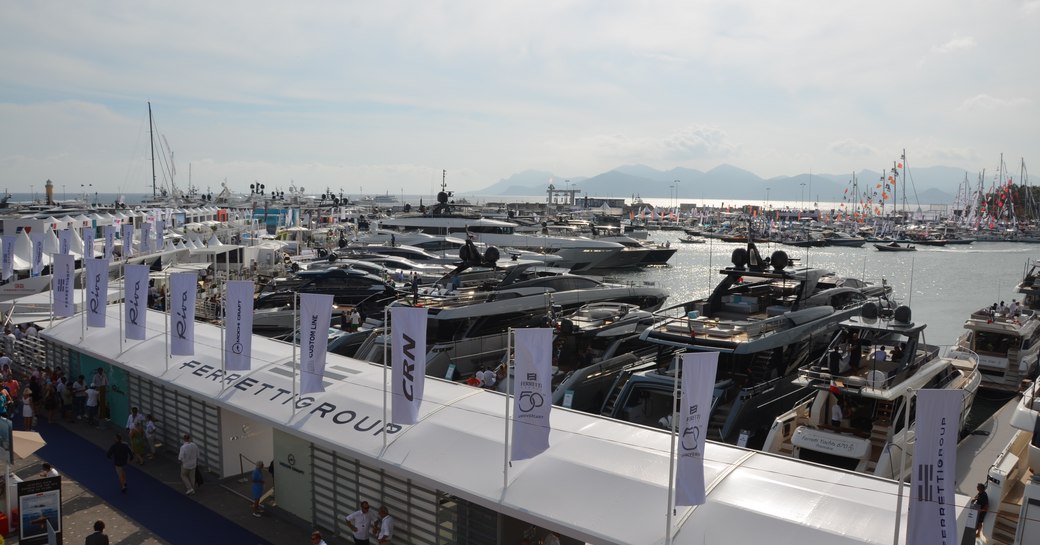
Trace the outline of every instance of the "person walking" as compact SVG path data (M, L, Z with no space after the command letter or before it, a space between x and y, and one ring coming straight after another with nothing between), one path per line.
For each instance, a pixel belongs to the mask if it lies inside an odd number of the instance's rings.
M140 412L138 407L132 407L126 423L126 427L128 432L134 428L136 424L141 423L143 426L145 419L144 415Z
M352 530L355 545L369 545L369 538L374 526L378 519L377 513L371 511L368 502L363 500L360 504L360 509L346 516L346 524Z
M87 420L88 425L95 425L99 424L98 417L99 393L93 385L90 385L86 391L86 398L84 403Z
M148 459L153 459L156 451L157 432L158 432L156 423L152 414L148 414L145 421L144 430L148 455L147 454Z
M252 472L251 479L252 483L251 492L253 503L252 516L261 518L263 509L259 503L264 491L264 481L263 472L264 466L262 461L258 459Z
M982 537L982 533L985 517L988 510L989 499L986 490L986 485L983 483L977 483L977 493L971 501L971 506L978 511L978 514L976 522L976 538Z
M86 537L84 545L110 545L109 537L104 533L105 523L98 519L93 526L94 532Z
M394 526L394 518L389 514L388 509L385 505L380 506L378 514L379 518L377 525L376 540L379 545L391 545Z
M112 459L114 464L116 473L120 484L121 492L125 494L127 491L127 486L125 468L133 454L129 446L124 442L121 434L116 434L114 444L110 446L107 452L107 458Z
M199 453L198 447L192 440L189 434L183 434L183 443L179 451L178 459L181 465L180 474L181 479L185 486L187 495L195 494L194 481L194 474L197 466Z

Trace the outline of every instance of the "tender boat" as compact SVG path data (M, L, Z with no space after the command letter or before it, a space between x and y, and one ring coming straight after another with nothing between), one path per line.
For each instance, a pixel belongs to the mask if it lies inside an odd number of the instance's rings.
M763 447L764 451L888 478L904 479L910 467L910 456L905 457L907 466L900 466L902 452L912 456L915 442L914 409L915 392L922 388L958 390L964 392L959 424L962 431L981 380L977 356L966 350L951 351L947 356L940 355L940 347L926 344L923 337L924 324L913 324L909 307L901 306L890 313L870 303L863 306L861 315L842 322L826 353L810 366L800 370L793 383L816 390L789 411L776 418ZM832 408L837 403L842 407L840 425L832 425ZM850 368L852 351L860 351L860 365ZM906 423L906 410L910 410L909 427Z
M897 252L916 251L916 247L908 243L905 245L900 245L900 243L894 241L887 244L879 244L875 243L874 246L877 250L885 252Z

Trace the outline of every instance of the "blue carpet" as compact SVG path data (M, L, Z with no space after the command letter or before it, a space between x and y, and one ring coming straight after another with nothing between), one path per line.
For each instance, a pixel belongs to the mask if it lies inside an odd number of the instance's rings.
M222 517L181 493L179 487L175 489L143 472L133 465L127 467L128 492L124 494L120 491L117 478L111 460L107 459L104 451L92 443L60 426L41 423L37 429L48 443L35 454L79 483L91 493L122 512L158 537L172 544L214 543L272 545L269 541ZM215 482L204 487L216 487Z

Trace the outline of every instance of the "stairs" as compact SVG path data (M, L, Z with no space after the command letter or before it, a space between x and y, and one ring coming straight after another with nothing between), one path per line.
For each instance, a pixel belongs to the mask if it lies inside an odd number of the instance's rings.
M894 407L892 402L879 402L876 406L870 435L871 451L866 468L866 472L872 474L875 470L877 466L877 462L882 454L884 447L888 443L890 433Z

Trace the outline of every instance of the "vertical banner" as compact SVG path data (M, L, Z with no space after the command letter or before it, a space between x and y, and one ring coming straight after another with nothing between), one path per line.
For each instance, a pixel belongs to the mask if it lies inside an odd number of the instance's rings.
M150 236L151 230L151 223L143 223L141 227L141 231L140 250L141 254L146 254L151 253L151 240Z
M161 219L157 219L155 223L155 251L160 252L163 248L164 240L165 220Z
M42 233L30 238L32 245L32 253L31 276L35 277L40 276L43 266L43 250L44 242Z
M114 239L116 229L115 225L106 225L104 228L104 245L102 258L111 259L113 258Z
M171 315L170 330L171 340L170 355L194 355L194 331L196 299L198 284L198 275L195 271L170 274L170 300L168 309Z
M125 335L127 339L144 340L146 335L147 300L149 267L145 265L125 265L124 270L125 301L124 310Z
M676 487L675 506L690 506L703 504L705 500L704 459L705 440L710 418L710 412L718 362L718 352L683 353L681 372L681 411L678 417Z
M73 277L75 263L72 254L54 254L52 258L52 271L51 288L53 292L52 303L52 312L55 317L67 317L74 314Z
M2 244L2 271L0 271L0 279L5 280L13 276L14 253L17 235L5 235L0 238L0 244Z
M334 296L325 294L300 294L299 312L300 356L300 393L305 394L324 391L323 380L325 368L328 339L328 335Z
M253 318L254 283L250 281L228 281L226 287L226 297L224 313L225 337L225 369L229 371L242 371L251 369L251 346Z
M121 229L122 244L123 248L122 252L122 256L124 260L134 254L133 249L133 241L134 227L131 220L129 218L126 222L122 224Z
M411 425L417 423L424 390L426 350L427 308L398 306L390 308L391 324L392 404L391 422L395 424L406 424Z
M71 229L67 227L58 233L59 249L59 253L63 255L69 254L70 247L71 243Z
M941 390L921 389L917 395L915 432L916 438L911 468L910 500L906 543L957 543L956 534L957 530L955 496L956 452L960 422L959 418L964 393L958 390Z
M533 458L548 448L550 427L551 389L552 329L547 328L514 329L514 390L511 459L518 460Z
M94 227L84 227L82 230L82 237L84 244L83 259L91 259L95 257L95 250L94 246L95 236L95 231Z
M87 258L85 262L86 281L83 286L87 291L87 327L105 328L107 300L109 259L101 259Z

